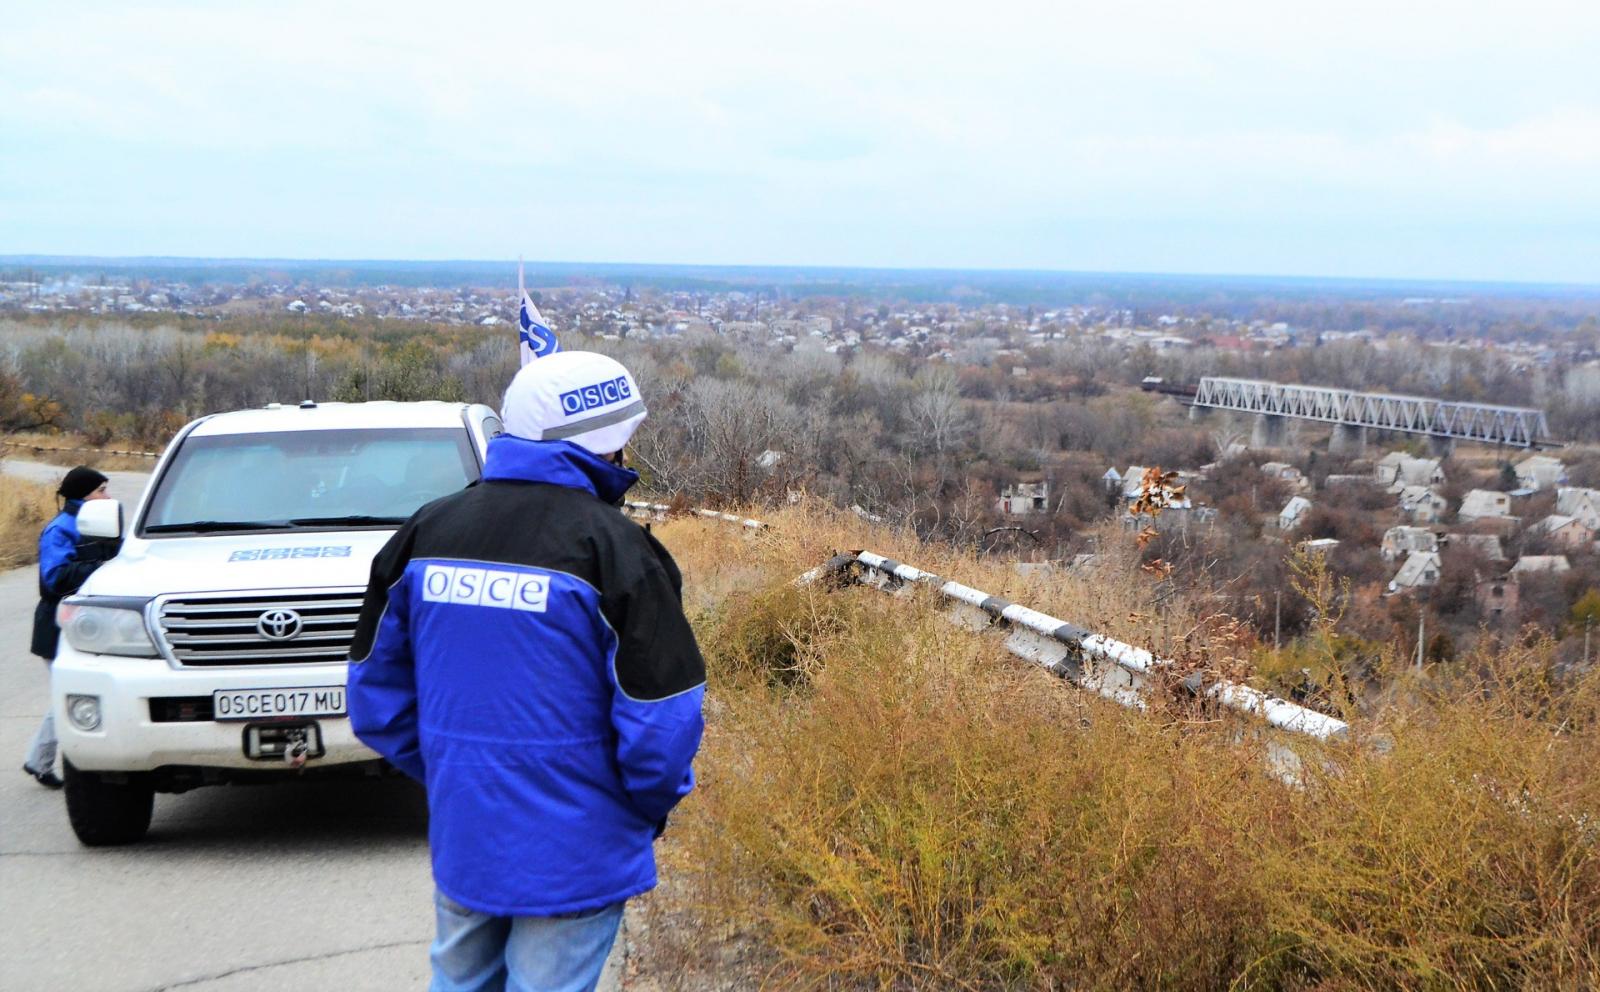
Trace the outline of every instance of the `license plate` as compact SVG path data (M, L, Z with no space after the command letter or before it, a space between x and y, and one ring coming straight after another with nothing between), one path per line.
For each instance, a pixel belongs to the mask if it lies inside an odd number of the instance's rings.
M345 715L345 686L321 686L311 687L239 690L218 690L213 693L213 717L216 721L247 720L281 717L332 717Z

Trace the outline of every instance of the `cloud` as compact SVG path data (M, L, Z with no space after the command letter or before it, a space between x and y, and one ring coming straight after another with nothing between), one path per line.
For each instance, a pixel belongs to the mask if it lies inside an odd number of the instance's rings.
M1475 128L1452 122L1439 122L1405 139L1412 149L1436 163L1457 163L1473 167L1507 167L1542 171L1549 168L1577 168L1586 170L1591 178L1600 174L1600 108L1561 108L1501 127ZM1600 185L1591 182L1591 189Z

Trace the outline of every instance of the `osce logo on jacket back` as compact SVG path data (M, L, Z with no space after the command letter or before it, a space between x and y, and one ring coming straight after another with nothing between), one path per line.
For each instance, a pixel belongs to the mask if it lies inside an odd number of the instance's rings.
M481 606L546 613L549 591L549 577L544 575L471 566L426 565L423 573L422 600L430 602Z
M615 379L579 388L560 394L559 399L564 413L574 415L593 409L625 401L632 398L632 388L626 376L622 376Z

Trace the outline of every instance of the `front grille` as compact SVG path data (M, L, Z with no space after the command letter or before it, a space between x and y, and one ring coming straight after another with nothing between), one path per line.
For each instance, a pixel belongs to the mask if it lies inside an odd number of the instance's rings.
M346 660L363 599L360 589L320 593L284 593L203 598L197 597L171 599L163 603L158 615L161 631L175 661L184 666L241 666L335 662ZM257 626L264 612L290 610L300 617L300 632L290 639L274 640L263 636Z

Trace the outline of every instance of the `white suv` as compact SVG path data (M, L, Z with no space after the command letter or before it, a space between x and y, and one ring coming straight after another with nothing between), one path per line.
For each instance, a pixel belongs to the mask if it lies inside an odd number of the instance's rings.
M123 537L122 550L58 608L62 637L52 669L52 705L65 762L65 801L74 832L88 846L133 842L148 830L155 792L182 792L201 785L267 781L312 774L381 772L382 764L351 732L345 714L346 659L374 554L417 507L477 480L488 439L501 431L495 412L482 405L373 402L269 407L205 417L186 426L168 446L126 529L120 504L110 500L86 502L78 523L85 536Z

